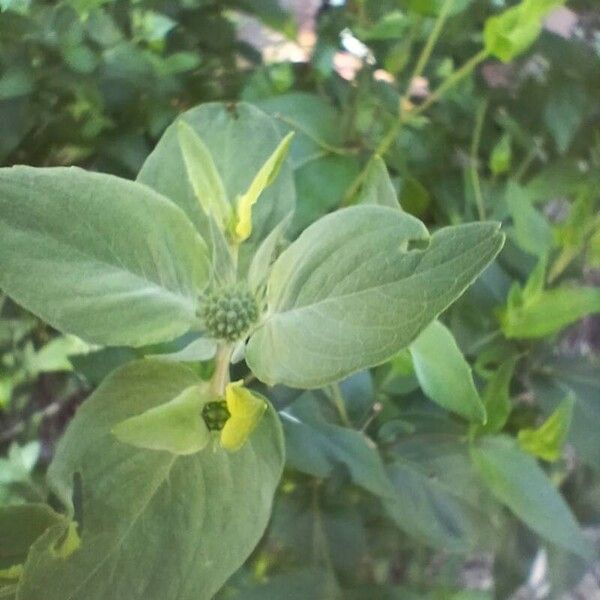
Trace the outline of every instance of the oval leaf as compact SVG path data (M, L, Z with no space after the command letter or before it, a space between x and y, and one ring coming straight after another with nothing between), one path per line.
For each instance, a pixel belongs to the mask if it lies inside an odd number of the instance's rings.
M79 410L61 442L49 472L50 482L59 497L68 503L74 474L80 473L82 481L82 501L81 546L67 558L56 557L50 550L64 530L51 529L32 547L19 588L19 600L168 600L209 600L248 556L262 535L270 515L273 495L280 478L283 462L283 443L279 419L270 407L245 445L238 452L230 453L220 448L217 441L191 456L177 456L168 452L144 450L116 442L111 430L119 422L161 405L200 382L192 371L180 365L154 360L130 363L109 377Z
M75 168L36 169L26 166L0 170L0 286L19 303L61 331L75 334L87 341L101 344L139 346L172 339L186 332L194 322L197 297L208 277L207 248L182 211L166 199L145 186L109 175L88 172Z

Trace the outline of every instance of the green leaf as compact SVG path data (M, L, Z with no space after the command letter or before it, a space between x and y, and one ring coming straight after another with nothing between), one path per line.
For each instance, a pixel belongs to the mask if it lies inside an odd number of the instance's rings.
M230 222L232 211L226 196L225 188L216 167L210 151L191 126L182 119L177 121L179 143L189 179L198 201L207 217L212 216L224 231Z
M498 15L490 17L486 20L484 28L484 45L487 52L504 62L509 62L519 55L526 51L537 38L541 31L544 17L555 8L563 5L566 0L523 0L517 5L507 9Z
M34 441L20 447L15 441L10 445L7 458L0 458L0 484L8 484L13 483L26 482L30 480L30 476L38 460L40 451L40 442Z
M363 185L356 200L356 204L373 204L391 207L392 208L401 209L397 194L394 188L385 163L380 156L375 156L369 163L365 180Z
M426 327L412 343L409 348L412 356L415 372L422 389L429 398L444 408L458 414L471 421L484 424L486 420L486 411L473 380L471 367L465 359L452 334L443 324L436 320Z
M577 321L589 314L600 312L600 288L594 287L570 287L565 285L557 288L546 290L532 296L525 295L513 303L509 303L500 316L501 329L508 338L539 338L556 333L568 325Z
M57 513L45 504L22 504L18 505L0 507L0 570L24 563L31 546L47 529L56 524L66 522L65 517Z
M287 464L293 468L313 476L321 478L329 477L336 466L342 465L348 470L351 479L355 484L380 497L390 496L393 492L381 458L374 444L361 432L328 423L322 415L320 409L321 399L317 398L310 392L306 392L282 414L285 434Z
M40 373L60 371L72 371L73 367L70 361L70 356L88 353L92 348L76 336L68 335L55 337L36 352L32 344L28 342L24 348L23 358L25 367L27 371L31 376L35 376Z
M35 169L27 166L0 170L0 286L20 304L61 331L74 334L91 343L138 346L172 339L186 332L196 320L195 309L198 295L206 284L208 276L207 248L180 209L145 186L109 175L87 172L74 168Z
M257 103L260 108L274 117L282 134L286 134L290 131L296 131L293 143L290 149L290 159L295 169L312 160L320 158L324 152L328 152L338 148L343 143L343 133L341 127L341 119L336 109L322 96L299 92L294 92L266 99Z
M49 471L50 484L63 502L70 504L73 475L79 472L82 482L82 534L80 547L65 559L54 556L50 549L64 531L53 527L33 545L18 592L20 600L106 600L209 600L248 556L262 535L270 515L273 495L280 478L283 462L283 442L279 420L270 407L246 444L238 452L230 453L220 448L217 439L203 450L190 456L178 456L168 452L144 450L116 442L111 430L117 423L166 403L189 388L202 384L187 367L155 360L130 363L109 377L80 408L62 440Z
M405 211L419 218L423 217L431 203L431 196L427 190L418 180L411 176L406 176L401 180L400 197L400 204Z
M510 168L512 159L511 138L510 134L505 134L494 147L492 150L489 161L489 167L493 175L497 176L507 172Z
M551 462L558 460L561 456L570 428L575 400L572 394L562 402L539 428L535 429L523 429L518 432L518 440L521 448L530 454Z
M514 181L510 181L506 189L506 199L509 212L513 220L514 228L514 238L516 242L524 251L537 256L544 256L554 246L554 238L551 226L544 216L534 208L526 188L522 187Z
M512 409L512 405L510 395L510 384L518 358L516 355L505 360L492 375L483 392L483 400L487 415L487 422L477 430L480 432L493 433L501 431L507 421Z
M293 387L314 388L338 380L351 373L386 361L408 344L474 280L502 247L503 237L495 223L472 224L442 229L430 238L422 222L398 210L379 206L356 206L333 213L309 227L282 253L273 266L268 287L268 312L264 321L249 340L246 357L251 368L260 379L268 384L285 383ZM430 241L426 249L406 249L409 243L422 244Z
M275 121L253 106L245 103L232 104L210 103L193 108L179 118L185 121L202 140L210 152L225 189L226 196L233 209L236 198L245 192L258 172L282 138ZM167 129L154 150L146 160L138 176L138 181L146 184L166 196L182 208L206 240L211 239L209 223L197 199L189 180L178 137L178 124L174 123ZM252 215L253 233L250 239L240 247L239 272L245 274L253 254L264 238L268 236L274 227L293 211L295 202L294 182L290 166L285 162L278 177L264 192Z
M560 154L566 153L585 116L587 107L587 100L584 88L577 85L572 81L567 81L564 85L554 86L546 104L543 115L545 124L554 139L557 148Z
M245 241L250 235L252 231L252 208L265 189L272 184L279 172L288 152L294 133L290 132L282 139L277 147L261 167L248 188L237 200L236 213L237 211L237 219L235 229L236 236L239 241Z
M393 10L384 14L376 23L367 29L358 31L360 38L364 41L399 39L403 36L410 24L410 19L402 12L398 10Z
M455 552L468 552L474 545L474 541L477 537L476 522L473 516L474 510L461 499L454 495L445 485L434 477L430 477L408 461L398 461L388 467L388 473L394 487L394 498L384 500L385 509L398 527L413 537L433 547Z
M473 461L483 480L495 497L535 532L549 541L586 558L590 557L590 549L574 517L565 501L532 457L520 451L514 442L509 437L483 437L479 444L472 448Z
M211 360L216 355L217 343L215 339L201 337L195 340L179 351L167 354L156 354L152 357L167 361L182 362L198 362Z
M600 381L598 374L600 367L600 357L593 355L585 357L578 355L571 356L557 355L545 363L543 372L531 373L531 384L537 402L549 413L557 408L570 394L575 394L577 399L573 409L572 422L569 431L569 443L573 445L579 459L596 471L600 470L600 438L597 425L600 421Z
M354 156L344 156L336 154L327 154L308 161L296 169L295 176L298 200L292 226L292 233L296 236L307 227L323 216L337 209L343 201L344 195L360 171L360 164Z
M270 268L280 248L283 244L285 232L289 226L291 220L291 216L283 220L279 223L263 241L257 249L253 257L248 270L247 281L251 290L255 292L259 290L262 286L266 284Z
M201 450L209 443L210 434L202 415L202 408L211 399L206 385L189 387L171 401L124 420L113 427L112 432L119 441L136 447L157 450L164 450L177 455L184 455L193 454Z

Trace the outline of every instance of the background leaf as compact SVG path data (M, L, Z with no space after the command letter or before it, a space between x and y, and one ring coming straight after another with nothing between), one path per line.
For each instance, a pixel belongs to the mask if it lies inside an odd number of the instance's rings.
M393 492L382 461L374 444L361 432L329 423L322 417L319 406L321 399L315 397L312 392L306 392L285 411L283 423L286 438L287 460L291 467L320 478L329 477L336 466L343 465L348 471L353 482L374 494L383 497L390 496Z
M430 399L447 409L456 413L471 421L485 424L486 418L486 410L474 383L471 369L460 350L451 332L440 322L436 320L426 327L410 345L410 349L417 378L423 390Z
M586 558L590 558L590 548L567 504L533 458L520 451L513 441L505 437L485 437L472 451L474 463L484 481L498 500L504 504L537 533L549 541Z

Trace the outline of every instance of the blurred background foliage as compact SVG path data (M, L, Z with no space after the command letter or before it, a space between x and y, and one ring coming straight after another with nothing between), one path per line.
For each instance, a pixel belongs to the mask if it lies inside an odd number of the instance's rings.
M182 111L204 101L246 99L277 118L282 132L297 130L291 154L299 198L291 238L321 215L371 194L381 153L402 207L433 228L483 218L502 220L508 239L501 256L443 318L445 325L431 343L325 390L305 392L281 388L269 391L285 423L288 467L277 498L272 523L259 547L218 598L456 599L600 597L597 555L600 539L600 325L594 313L600 312L600 11L596 0L575 0L551 13L535 45L506 62L487 57L434 103L430 95L480 51L486 20L516 3L500 0L365 0L278 3L274 0L0 0L0 164L77 165L133 178L166 126ZM70 336L60 336L0 295L0 503L36 500L44 495L43 474L58 438L78 405L109 371L136 356L171 350L172 346L145 349L93 348ZM471 377L491 416L479 429L438 406L459 396ZM584 558L572 534L579 531L556 489L565 498L593 552ZM400 128L397 113L425 106L424 110ZM445 364L452 365L441 386L436 387Z

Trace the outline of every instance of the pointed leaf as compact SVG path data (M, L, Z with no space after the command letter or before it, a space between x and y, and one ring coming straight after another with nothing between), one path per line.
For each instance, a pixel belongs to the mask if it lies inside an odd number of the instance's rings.
M488 382L483 392L483 400L487 415L487 422L477 430L480 432L496 433L502 430L507 421L512 409L510 394L510 384L518 357L510 357L499 366Z
M508 209L514 224L514 238L519 247L528 253L541 257L545 256L554 244L552 228L546 218L534 207L527 189L511 181L508 185L506 191L506 198Z
M546 290L533 296L524 296L519 303L509 304L500 315L501 329L508 338L538 338L552 334L590 314L600 313L600 288L594 287L565 286Z
M0 569L5 569L25 562L30 546L49 528L57 523L66 522L65 517L57 513L45 504L24 504L0 507Z
M534 531L549 541L586 558L590 557L590 550L579 526L565 501L532 457L522 452L509 437L484 437L472 451L473 461L480 475L495 497Z
M376 155L369 164L366 178L357 199L357 204L374 204L391 207L392 208L401 209L397 194L394 188L385 163L381 157Z
M423 244L429 240L428 232L420 221L398 210L379 206L357 206L339 211L321 219L306 230L282 253L273 266L269 281L267 318L250 338L246 355L250 367L261 380L269 384L284 383L292 387L307 388L321 387L354 372L386 361L408 344L442 311L459 296L500 250L504 239L495 223L480 223L442 229L432 236L426 249L406 249L409 243Z
M177 122L179 144L189 179L197 199L207 217L213 217L224 230L231 219L231 207L227 199L224 186L216 167L210 151L196 132L185 120L181 119Z
M523 450L535 456L551 462L559 459L562 453L570 428L575 400L574 396L571 394L562 402L539 428L535 429L523 429L518 432L518 440L520 445Z
M282 138L276 121L251 104L241 103L207 103L185 112L181 117L203 141L210 152L225 189L227 200L233 205L237 198L246 191L259 170ZM143 182L167 197L183 209L205 240L209 241L211 235L207 218L199 204L187 174L187 169L182 155L176 123L168 127L154 150L148 157L138 175L138 181ZM239 249L238 273L245 274L254 251L280 221L289 215L295 204L295 191L292 171L286 160L277 179L263 193L261 199L252 212L253 234Z
M236 208L237 220L235 230L238 241L244 241L249 237L252 231L252 208L258 200L262 193L276 178L287 155L294 133L290 132L283 139L255 176L246 192L239 197Z
M423 390L429 398L441 406L462 416L468 420L480 423L486 422L486 411L473 380L471 367L465 359L452 334L443 324L436 320L431 323L410 345L410 352L412 356L416 375Z
M542 30L543 19L551 10L564 4L566 0L522 0L519 4L505 10L498 15L489 17L485 23L484 32L484 45L488 53L505 62L509 62L527 50L536 39Z
M286 443L288 465L300 471L319 478L329 477L337 466L344 466L354 484L380 497L390 497L393 491L381 457L373 442L362 432L330 423L321 415L320 406L323 402L311 392L305 392L282 414Z

